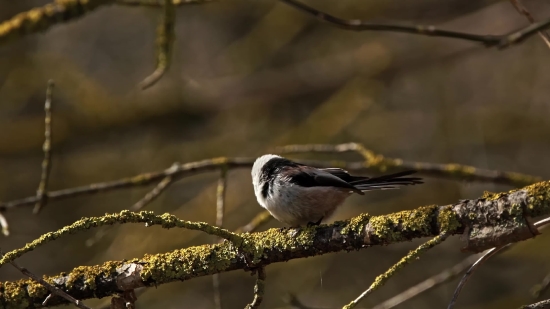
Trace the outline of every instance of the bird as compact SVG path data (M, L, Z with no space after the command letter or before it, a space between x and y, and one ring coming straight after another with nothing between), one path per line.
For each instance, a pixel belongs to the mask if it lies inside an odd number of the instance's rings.
M376 190L397 189L403 186L420 184L424 183L421 178L413 177L404 177L416 173L415 169L376 177L352 176L346 170L339 168L317 168L295 162L281 156L273 154L267 154L259 157L255 160L251 172L253 186L255 195L259 204L270 212L275 219L293 228L304 226L319 225L324 220L330 217L339 206L350 196L355 193L363 196L366 192Z

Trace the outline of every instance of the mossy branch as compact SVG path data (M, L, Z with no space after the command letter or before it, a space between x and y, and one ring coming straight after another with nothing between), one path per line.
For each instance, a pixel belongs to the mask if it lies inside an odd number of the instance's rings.
M519 189L504 193L492 194L488 193L476 200L463 200L455 204L443 206L428 206L381 216L371 216L363 214L349 220L336 222L330 225L304 228L296 235L293 230L282 231L273 229L258 233L233 234L227 231L209 226L212 234L228 238L238 237L238 241L233 240L222 243L191 247L160 254L150 255L127 261L110 261L102 265L77 267L70 272L44 279L76 298L83 299L103 297L145 286L152 286L230 271L255 269L275 263L334 252L356 250L376 245L386 245L424 237L434 237L446 231L450 234L463 234L466 244L463 249L478 252L487 248L534 237L538 232L530 223L532 217L550 214L550 180ZM110 215L92 220L86 219L79 221L78 228L64 228L57 232L47 234L24 248L10 252L0 262L1 266L40 244L71 232L104 224L119 223L117 216L125 217L130 222L150 222L172 228L180 224L202 224L179 220L170 215L156 216L149 212L133 213L126 211L118 215ZM25 308L39 306L49 293L44 287L30 280L0 283L0 308ZM49 306L66 303L62 298L51 299Z
M89 12L103 5L114 3L114 0L56 0L55 2L20 13L9 19L0 23L0 44L31 34L45 31L54 25L70 21L83 16Z
M160 225L164 228L184 228L192 230L197 230L226 239L237 244L241 243L242 239L239 235L218 227L212 226L203 222L192 222L179 219L173 215L166 213L162 215L156 215L149 211L143 211L137 213L125 210L117 214L106 214L100 217L90 217L79 220L72 224L54 232L50 232L43 235L39 238L19 249L8 252L0 259L0 267L5 264L11 262L25 253L33 250L38 247L68 234L74 234L82 230L108 225L128 223L144 223L148 226L156 225Z

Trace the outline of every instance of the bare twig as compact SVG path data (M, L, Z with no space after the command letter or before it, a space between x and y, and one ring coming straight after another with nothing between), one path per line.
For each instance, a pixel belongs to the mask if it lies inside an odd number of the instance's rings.
M163 0L116 0L116 4L122 5L133 6L145 6L160 7L164 5L164 4ZM215 0L172 0L173 6L186 5L200 4L217 1Z
M518 309L549 309L550 307L550 299L546 300L545 300L532 304L523 306Z
M0 225L2 233L5 236L9 236L10 232L9 231L9 226L8 222L6 218L3 214L1 210L0 212Z
M445 231L439 235L418 247L418 248L410 252L403 258L384 273L378 276L368 289L347 305L342 308L345 309L349 309L353 308L361 301L367 296L380 287L385 284L388 279L395 274L395 273L413 260L418 258L420 254L421 254L439 244L446 239L450 235Z
M172 182L172 176L168 175L140 200L130 207L129 210L134 211L138 211L142 209L151 202L155 199L163 192L167 189ZM104 226L99 228L97 232L93 236L86 240L85 244L89 247L94 245L106 235L109 230L113 228L113 226ZM169 173L174 171L178 168L179 164L175 163L167 170Z
M85 305L85 304L71 296L62 290L52 285L23 267L21 267L13 261L11 261L10 264L17 269L24 275L29 277L43 286L51 293L44 300L43 304L46 304L48 300L53 296L50 295L54 294L63 298L72 303L78 307L84 309L91 309ZM0 256L3 257L4 255L1 251Z
M461 291L466 283L473 273L477 268L491 257L502 251L507 248L508 248L512 245L511 243L502 246L493 248L486 251L481 258L478 259L467 271L464 275L459 283L447 308L448 309L452 309L455 305ZM539 221L533 225L538 228L550 223L550 217Z
M48 184L49 177L51 166L51 132L52 114L51 110L54 82L53 80L49 80L48 83L44 108L45 112L45 132L44 130L45 140L43 146L44 157L41 166L42 169L41 178L37 191L37 197L38 201L35 206L33 210L33 214L38 214L43 206L46 204L48 195L47 196Z
M415 34L428 36L443 37L459 39L482 43L487 47L493 47L504 48L519 42L536 33L550 26L550 19L540 22L504 35L482 35L474 34L438 29L434 26L416 25L409 25L390 23L374 23L357 19L343 19L320 11L295 0L280 0L283 2L299 10L337 27L354 31L385 31Z
M148 88L160 80L170 65L172 48L175 38L175 8L172 0L164 0L164 6L163 15L157 31L157 63L155 71L151 75L147 77L140 83L140 87L144 89Z
M418 284L387 300L373 307L372 309L390 309L424 292L441 285L455 278L468 268L484 254L482 253L478 254L475 254L468 257L451 267L446 269L438 274L425 280Z
M439 177L447 177L461 180L476 181L485 181L516 186L524 185L540 181L541 178L518 173L482 169L471 166L451 163L445 164L406 161L396 158L388 158L374 152L366 148L362 144L356 143L345 143L335 145L327 144L286 145L275 149L284 153L307 153L311 152L330 153L356 152L362 156L365 160L363 164L366 168L380 172L385 172L389 170L406 169L412 169L422 173L428 176Z
M548 274L547 274L541 282L541 283L534 286L531 290L532 296L535 298L537 298L541 296L550 286L550 273Z
M254 298L252 302L245 307L245 309L251 309L258 308L260 305L263 299L265 287L265 282L266 276L264 267L261 267L256 270L257 272L257 278L256 283L254 289Z
M269 211L266 210L261 212L257 215L247 224L235 230L236 233L240 233L251 232L255 231L258 227L265 223L269 221L273 218L269 212Z
M523 186L540 181L540 177L517 173L480 169L470 166L455 164L439 164L419 162L404 161L400 159L386 157L369 151L373 155L372 159L358 162L308 160L296 160L297 162L312 166L323 168L328 167L339 167L355 173L383 172L390 170L415 169L427 176L437 177L470 181L478 181L505 184L513 186ZM54 191L48 192L48 200L58 200L82 195L147 185L160 181L168 176L172 176L174 181L180 178L219 169L222 165L227 165L227 169L250 168L253 164L255 158L245 158L241 157L233 158L220 157L182 164L175 169L168 169L156 172L139 174L132 177L106 182L97 183ZM281 151L294 152L336 152L329 149L346 149L345 145L360 145L352 143L337 145L292 145L281 148ZM21 199L0 203L0 211L21 206L31 205L39 201L35 195ZM317 146L328 147L321 149ZM353 149L344 151L357 151Z
M134 211L139 211L158 197L162 193L167 189L172 182L172 176L167 176L160 182L149 192L140 200L130 207L129 210ZM178 163L174 163L168 170L169 173L173 173L177 169L179 165Z
M521 14L525 16L529 21L532 24L536 23L534 18L524 5L522 4L520 0L510 0L515 9ZM538 34L547 46L548 47L550 48L550 37L546 31L538 31Z
M223 222L225 209L225 200L227 180L227 166L223 165L220 169L220 177L218 181L217 189L216 214L216 226L221 227L223 226ZM220 275L221 274L217 273L212 276L212 280L214 293L214 303L216 309L221 309L222 307L221 301L220 282Z

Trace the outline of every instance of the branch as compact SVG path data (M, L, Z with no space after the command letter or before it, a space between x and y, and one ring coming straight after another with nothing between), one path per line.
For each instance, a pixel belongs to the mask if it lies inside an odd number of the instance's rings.
M532 304L523 306L518 309L546 309L550 308L550 299L542 301Z
M51 299L51 295L54 294L61 297L65 299L76 306L83 309L91 309L85 305L81 302L68 294L47 282L43 279L34 274L25 268L19 266L19 265L12 261L10 264L24 275L29 277L46 288L50 293L43 302L43 306L46 306L46 303ZM0 256L4 256L3 255L0 251Z
M154 225L160 225L167 229L175 227L201 231L213 235L220 237L235 243L242 243L242 238L236 234L224 229L209 225L203 222L192 222L179 219L173 215L166 213L162 215L155 215L151 212L144 211L136 213L125 210L117 214L107 214L101 217L94 217L84 218L55 232L50 232L43 235L39 238L30 243L28 243L22 248L8 252L0 260L0 267L5 264L38 247L68 234L73 234L81 230L108 225L128 223L145 223L147 227Z
M89 12L103 5L111 4L115 0L64 0L54 2L41 7L35 8L26 12L22 12L7 20L0 23L0 44L2 44L20 37L27 35L45 31L56 24L67 22L83 16Z
M504 35L481 35L438 29L434 26L418 25L409 25L390 23L376 23L355 19L343 19L320 11L295 0L279 0L292 7L315 17L334 26L347 30L358 31L381 31L396 32L414 34L429 36L453 38L482 43L487 47L497 47L501 49L520 42L532 35L544 29L550 27L550 19L540 22Z
M78 267L67 273L45 278L66 292L81 299L103 297L145 286L152 286L235 270L248 270L290 260L335 252L366 248L377 245L387 245L424 237L435 237L445 230L451 235L462 234L466 244L463 250L479 252L485 249L534 237L539 232L529 223L532 217L550 214L550 180L505 193L487 194L476 200L463 200L455 204L443 206L428 206L381 216L371 216L363 214L349 220L336 222L330 225L303 228L296 236L291 229L284 232L277 229L271 229L264 232L238 234L239 241L233 241L185 248L166 253L152 255L148 254L138 259L106 262L102 265ZM44 288L30 280L1 283L0 305L13 306L17 303L40 304L49 293ZM6 254L0 265L10 261L33 248L36 240L29 249L19 249ZM58 232L46 234L40 238L49 240L62 236ZM98 225L88 220L89 224L80 224L81 230ZM169 215L157 216L142 211L141 215L157 219ZM50 306L67 302L57 298L51 300ZM114 215L109 215L99 221L109 221ZM69 234L69 228L63 228L63 234ZM136 216L126 211L120 214ZM170 223L177 219L170 217Z
M372 309L390 309L422 293L445 283L453 279L467 269L480 258L483 254L475 254L468 257L451 267L446 269L438 274L427 279L391 298L373 307Z
M483 169L470 166L451 163L445 164L405 161L398 158L389 158L365 148L362 144L354 143L345 143L336 145L326 144L290 145L276 148L277 151L284 153L307 153L311 152L330 153L355 152L359 153L365 160L363 164L353 163L348 163L344 168L356 172L389 172L406 169L413 169L427 176L446 178L468 181L480 181L517 186L524 186L543 180L539 177L518 173Z
M536 285L531 289L531 293L534 298L538 298L539 297L550 287L550 273L544 277L544 278L541 283Z
M526 17L531 24L535 24L535 20L533 16L521 2L520 0L511 0L511 2L514 7L518 12ZM550 48L550 37L546 31L538 31L538 34L545 44Z
M220 170L220 178L218 179L218 183L216 191L216 226L221 227L223 226L223 221L225 209L225 200L227 181L227 166L222 166ZM217 273L212 276L212 280L214 293L214 299L215 309L222 309L221 299L220 284L220 275L221 274Z
M158 27L157 34L157 61L156 70L149 76L144 79L140 84L141 89L143 90L150 87L159 81L169 67L171 62L171 54L173 45L175 38L175 8L172 0L164 0L163 14Z
M263 300L263 298L265 287L265 282L266 276L264 267L261 267L257 269L257 278L256 283L254 289L254 298L252 302L245 307L245 309L253 309L258 308Z
M486 252L474 263L472 265L467 271L461 279L459 283L447 308L449 309L453 309L460 294L464 286L468 280L475 271L481 265L490 258L495 255L503 252L513 244L511 243L503 245L498 247L494 247ZM536 222L534 225L535 228L539 228L550 223L550 217Z
M150 203L154 200L167 189L172 182L172 176L167 176L161 181L149 192L141 199L129 208L130 211L136 212L141 210ZM85 244L89 247L92 246L102 239L113 226L104 226L98 229L98 230L93 236L86 240ZM175 162L168 170L169 172L175 170L179 164Z
M368 289L365 291L358 297L347 305L342 308L344 309L352 309L361 301L375 290L384 285L390 277L394 275L395 273L413 260L418 258L420 254L430 249L439 244L446 239L449 235L444 231L439 235L427 242L423 244L416 249L410 252L402 259L383 274L378 276Z
M164 5L164 1L160 0L116 0L116 4L120 5L133 6L145 6L160 7ZM172 0L172 2L174 6L194 4L200 4L204 3L213 2L216 0Z
M44 107L45 113L45 140L43 146L44 157L41 166L42 169L41 178L37 191L37 197L38 201L35 206L33 210L33 214L38 214L47 201L47 194L49 176L51 168L51 125L52 119L51 110L53 90L54 84L53 80L49 80L46 93L46 98Z
M405 161L395 158L388 158L365 149L365 162L326 161L312 160L296 160L297 162L321 168L334 167L342 168L355 173L366 173L396 171L406 169L415 169L423 174L428 176L469 181L478 181L509 185L517 187L528 185L543 180L539 177L518 173L475 168L471 166L455 164L440 164L420 162ZM220 157L182 164L162 171L141 174L130 177L108 182L94 183L89 185L64 189L56 191L49 191L48 200L56 200L118 189L149 185L160 181L168 176L172 176L174 181L184 177L217 170L226 164L228 169L251 168L255 158L232 158ZM333 152L356 151L364 148L360 144L350 143L337 145L291 145L280 148L281 151L292 152ZM0 203L0 211L16 207L30 205L38 202L36 196L30 196L25 198L8 202Z

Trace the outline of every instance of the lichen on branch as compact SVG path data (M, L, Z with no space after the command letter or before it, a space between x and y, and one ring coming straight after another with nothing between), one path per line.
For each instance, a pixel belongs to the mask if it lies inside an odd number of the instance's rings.
M109 261L102 265L77 267L70 272L44 278L77 299L104 297L143 286L152 286L235 270L250 270L280 262L334 252L357 250L375 245L386 245L426 237L434 237L446 231L450 234L463 234L468 242L472 235L476 237L476 246L465 245L467 250L481 250L480 243L485 246L497 246L501 243L518 241L534 237L538 232L529 222L532 217L550 214L550 180L505 193L487 194L477 200L463 200L455 204L443 206L428 206L381 216L360 215L352 219L314 227L304 227L297 233L292 229L284 231L272 229L263 232L235 234L209 225L206 229L209 233L231 240L222 243L190 247L160 254L150 254L127 261ZM149 222L167 227L179 226L202 230L205 223L194 223L178 219L168 214L157 216L149 212L135 213L124 211L118 214L91 219L86 218L56 232L46 234L24 248L10 252L0 261L2 265L31 250L38 245L70 233L104 224L120 223L119 217L125 218L126 222ZM30 280L0 283L0 308L23 308L39 306L49 292L41 285ZM62 298L50 299L49 306L67 303ZM487 236L481 242L480 234ZM483 233L475 232L481 229L485 229Z

